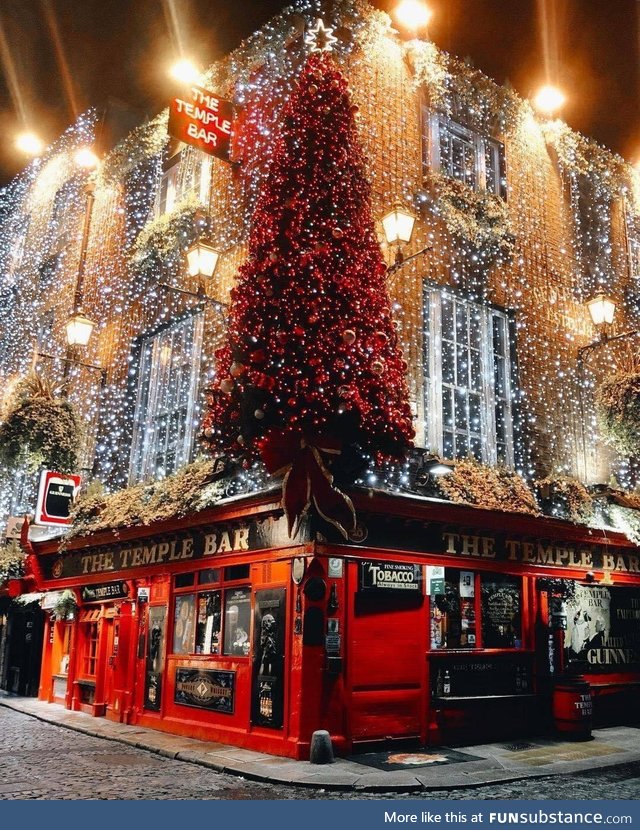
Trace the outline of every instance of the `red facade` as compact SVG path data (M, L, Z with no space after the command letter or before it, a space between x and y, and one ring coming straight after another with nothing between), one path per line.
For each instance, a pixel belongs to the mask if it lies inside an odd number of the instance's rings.
M414 738L428 744L467 743L549 729L553 680L568 673L585 675L591 684L598 722L631 722L640 678L640 575L637 550L620 535L581 528L564 522L380 494L356 499L360 521L357 539L345 545L306 527L297 540L289 540L279 505L268 497L249 499L177 521L74 539L61 553L54 542L35 545L30 561L40 591L73 590L79 604L72 620L56 622L48 615L39 697L107 718L297 758L307 758L313 730L328 729L340 754L366 742Z

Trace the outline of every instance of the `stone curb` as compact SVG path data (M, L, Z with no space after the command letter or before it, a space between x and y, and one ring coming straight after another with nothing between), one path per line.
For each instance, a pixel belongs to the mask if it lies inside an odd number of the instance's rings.
M425 775L427 771L409 770L390 773L369 771L358 775L351 771L340 772L331 765L312 767L306 762L294 762L283 765L281 772L255 770L260 761L239 765L230 758L221 760L207 757L209 753L195 749L171 749L159 746L139 735L146 730L141 728L128 734L117 734L117 730L124 725L101 721L101 727L108 723L108 728L94 728L57 719L53 711L50 715L32 710L29 705L20 705L20 699L0 694L0 705L45 723L86 735L133 747L170 759L192 764L252 781L302 788L361 793L408 793L467 789L568 774L589 770L615 766L640 761L640 752L621 751L622 758L606 755L586 760L565 762L562 770L557 768L509 770L502 765L482 773L483 781L463 772L466 780L460 780L460 773L450 768L447 781L426 782L416 777ZM359 781L377 774L381 776L381 781ZM303 769L291 770L293 764L304 764ZM171 734L158 732L164 738L170 740ZM408 779L400 783L396 777L400 775ZM384 775L394 778L393 782L385 780ZM282 760L273 756L274 761Z

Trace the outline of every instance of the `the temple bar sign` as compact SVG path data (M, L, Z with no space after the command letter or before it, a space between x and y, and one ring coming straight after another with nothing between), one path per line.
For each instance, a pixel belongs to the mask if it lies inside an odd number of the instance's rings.
M227 161L230 159L234 112L232 103L198 86L191 86L188 94L171 101L168 130L170 135L184 143L194 146L204 152Z

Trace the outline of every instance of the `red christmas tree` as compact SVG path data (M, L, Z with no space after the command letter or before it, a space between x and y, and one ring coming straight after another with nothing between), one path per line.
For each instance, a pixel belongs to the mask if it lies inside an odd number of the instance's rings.
M256 204L250 238L249 257L232 292L228 343L218 354L218 379L210 394L202 435L213 451L247 459L262 457L270 473L285 472L284 503L292 526L313 500L320 513L344 532L356 521L350 501L334 488L328 468L338 469L342 451L355 447L372 458L402 457L414 435L405 379L405 368L393 323L385 280L386 270L374 228L368 184L356 134L355 115L345 79L327 53L311 54L284 111L283 127L263 191Z

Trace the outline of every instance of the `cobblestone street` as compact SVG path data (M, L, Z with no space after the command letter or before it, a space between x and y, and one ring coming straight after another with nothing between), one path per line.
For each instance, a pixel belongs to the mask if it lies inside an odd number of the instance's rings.
M549 777L505 784L419 794L362 794L331 792L258 783L219 773L185 762L166 759L156 754L55 726L7 708L0 708L0 799L217 799L232 800L255 799L367 799L398 798L415 800L547 798L564 799L640 799L640 763L635 763L573 775Z

